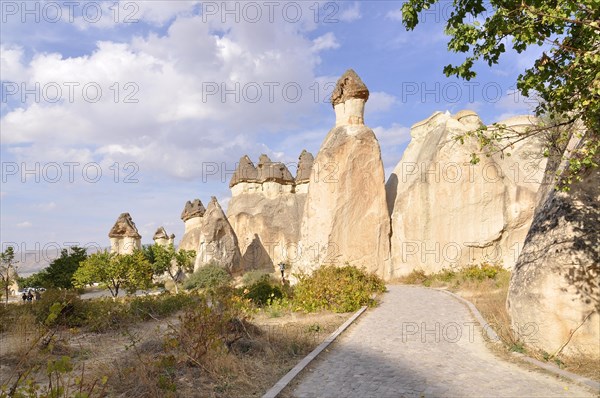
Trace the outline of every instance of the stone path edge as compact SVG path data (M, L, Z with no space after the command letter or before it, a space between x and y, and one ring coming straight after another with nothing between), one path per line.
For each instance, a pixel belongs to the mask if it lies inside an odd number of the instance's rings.
M585 377L561 369L555 366L538 360L516 352L511 353L518 358L552 373L566 378L581 385L587 386L599 391L600 391L600 383ZM446 293L466 305L485 331L489 340L495 344L500 344L500 338L485 320L474 304L452 292L444 289L431 289Z
M343 324L303 359L285 375L270 389L264 394L262 398L275 398L301 371L325 349L363 313L366 311L367 307L363 306L357 311Z

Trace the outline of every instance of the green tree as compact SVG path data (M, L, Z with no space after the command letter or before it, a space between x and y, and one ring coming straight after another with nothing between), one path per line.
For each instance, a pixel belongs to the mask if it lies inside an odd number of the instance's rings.
M19 262L15 260L15 255L14 250L12 246L8 246L6 250L0 254L0 279L1 289L4 293L6 302L7 304L11 288L14 284L18 277L16 264Z
M74 273L78 269L80 264L88 257L86 249L75 246L68 249L61 249L61 256L53 260L47 268L26 278L22 279L22 287L34 287L41 286L47 288L59 288L70 289L74 287L72 281Z
M43 271L41 271L31 275L27 277L20 277L16 280L21 290L25 288L36 287L44 287L45 280L43 276Z
M84 287L93 283L98 283L103 287L108 289L113 297L117 297L121 289L125 289L128 294L132 294L139 289L147 289L152 286L153 267L140 250L136 250L131 254L118 254L110 253L106 251L93 254L83 261L73 276L73 284L77 287Z
M468 54L462 64L444 66L444 73L469 80L477 75L473 68L476 61L482 60L490 66L497 64L507 45L511 45L516 52L521 53L532 45L546 45L548 49L527 69L517 78L517 88L525 97L534 94L540 99L534 113L542 117L549 122L520 134L499 125L488 134L484 128L469 134L478 138L482 150L488 155L492 152L504 153L515 142L536 134L543 133L549 150L559 141L559 147L564 147L571 134L578 134L582 144L570 154L568 174L562 182L564 188L575 178L579 179L583 171L591 167L597 167L600 137L600 5L597 0L470 0L460 1L454 0L452 11L446 23L446 32L449 36L448 49L454 52ZM408 0L402 7L403 24L411 31L418 25L420 12L436 5L441 0ZM566 127L560 135L545 133L558 126ZM578 123L583 123L584 129L571 128ZM474 153L472 161L477 163L478 157Z
M196 252L192 250L175 250L174 245L170 244L166 246L155 244L144 248L144 252L147 258L152 264L154 270L154 274L158 276L162 275L166 273L174 283L176 293L178 293L178 283L184 273L189 273L193 271L194 263Z

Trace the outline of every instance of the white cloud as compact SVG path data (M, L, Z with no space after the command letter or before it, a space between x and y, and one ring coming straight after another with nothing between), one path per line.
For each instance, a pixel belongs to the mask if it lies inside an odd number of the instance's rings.
M386 147L400 145L407 143L410 139L410 128L408 127L402 126L394 122L389 128L385 128L380 126L376 127L373 129L382 147Z
M313 42L312 50L316 52L331 49L336 49L340 47L340 45L337 40L335 36L331 31L325 34L314 39Z
M21 228L28 228L32 226L32 223L28 221L23 221L25 222L18 223L17 222L16 227Z
M342 10L339 17L340 20L346 22L352 22L354 21L362 18L362 15L360 11L360 6L359 2L354 2L351 6Z
M194 0L166 0L138 1L120 0L119 2L107 1L96 2L84 8L78 4L74 8L66 4L62 4L62 12L63 16L62 20L68 20L67 15L69 15L76 27L82 30L95 29L113 29L121 25L135 24L143 22L158 27L164 26L168 22L177 17L191 15L192 11L202 2Z
M25 74L22 64L23 51L21 47L15 46L6 46L0 43L0 80L5 81L10 81L15 82L22 81Z
M46 212L49 211L54 210L57 206L55 202L49 202L47 203L40 203L33 206L33 208Z
M517 91L509 91L494 104L494 108L498 110L499 114L492 122L498 122L514 116L532 114L537 103L537 101L533 98L528 98L524 97Z
M312 41L296 29L286 29L276 23L233 24L224 32L216 32L210 23L202 23L201 17L180 13L164 35L151 34L135 37L128 42L99 41L92 54L67 58L58 53L38 53L26 64L16 51L2 62L11 63L10 71L27 71L22 78L29 87L40 87L39 102L32 94L19 107L6 110L0 122L3 133L3 142L18 160L31 159L38 161L95 161L107 166L115 162L135 162L142 172L158 172L182 178L197 177L204 161L236 161L242 154L260 148L257 135L297 127L302 119L320 106L310 88L317 79L313 69L320 63L319 51L340 47L333 34L326 34ZM61 89L61 101L50 103L48 99L56 98L54 87Z
M397 102L397 98L395 96L388 94L384 92L371 92L365 107L365 112L367 116L372 113L378 113L387 111Z
M386 13L386 19L389 19L395 21L402 21L402 12L400 8L394 8Z
M381 126L375 127L373 130L375 133L380 144L382 155L382 159L386 173L386 176L389 176L391 172L398 163L406 146L410 141L410 128L394 123L390 127L386 128Z
M123 8L124 12L123 14L127 14L127 11L135 18L156 24L156 25L161 26L173 18L187 15L197 6L201 3L199 0L180 0L146 1L136 2L136 6L139 7L139 12L131 8L127 9L124 8L130 3L128 0L120 0L124 4Z
M231 196L223 196L220 198L218 198L218 201L221 206L223 209L227 209L229 203L231 199Z

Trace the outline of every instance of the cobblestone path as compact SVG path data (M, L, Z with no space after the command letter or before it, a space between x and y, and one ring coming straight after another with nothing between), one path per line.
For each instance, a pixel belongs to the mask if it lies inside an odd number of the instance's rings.
M475 322L466 306L444 292L414 286L389 286L389 292L384 295L381 306L362 315L329 349L316 364L309 365L301 376L300 382L292 393L296 397L355 397L360 398L379 397L594 397L599 395L591 390L548 374L528 369L501 359L492 354L485 344L480 328Z

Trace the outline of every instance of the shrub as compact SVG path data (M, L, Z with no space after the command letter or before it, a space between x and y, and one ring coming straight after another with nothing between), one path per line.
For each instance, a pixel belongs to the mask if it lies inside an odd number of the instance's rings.
M100 298L92 300L81 300L77 292L72 290L47 290L42 296L41 300L28 305L14 305L15 309L5 316L1 312L2 320L13 318L21 312L30 312L35 318L37 323L50 326L82 327L94 332L104 332L110 330L116 330L137 322L167 316L192 305L195 301L193 296L180 294L176 295L164 294L157 296L142 296L128 298L124 300L116 301L111 298Z
M85 301L85 322L81 325L95 332L103 332L111 330L118 330L140 321L167 316L192 305L195 301L193 297L181 294L175 295L164 294L157 296L151 296L135 297L121 301L113 301L112 299L106 298Z
M479 280L492 279L496 278L498 273L504 270L500 265L494 265L484 262L479 265L471 265L467 267L463 270L466 279L471 280Z
M192 307L186 310L184 314L179 317L180 321L178 327L173 330L167 345L185 352L186 358L196 365L200 364L204 356L210 353L218 354L230 350L233 344L245 334L250 326L235 302L235 296L231 294L231 289L227 292L223 291L217 292L213 291L209 297L203 297Z
M422 284L428 279L427 275L423 270L419 269L415 269L409 274L405 276L400 278L400 282L408 284Z
M131 299L130 304L130 312L140 319L145 320L155 317L167 316L187 307L194 303L195 299L189 295L183 294L172 295L168 294L164 294L157 296L144 296Z
M261 270L254 270L252 271L246 272L242 277L242 284L245 286L250 286L255 284L258 282L265 280L269 280L271 276L268 272Z
M186 290L203 289L212 289L229 284L232 279L228 272L225 269L214 263L209 263L196 271L189 277L184 286Z
M85 328L93 332L106 332L112 330L118 330L123 327L130 324L134 319L128 311L128 306L123 302L115 301L109 297L91 300L85 302L85 321L80 326Z
M385 292L386 288L383 280L373 274L369 274L362 270L349 265L342 267L324 266L318 269L310 276L300 275L299 281L294 290L294 307L307 312L313 312L321 310L330 310L336 312L348 312L355 311L365 305L372 306L376 304L373 294Z
M244 291L244 298L250 299L254 304L260 307L266 305L270 305L274 300L278 300L284 297L281 288L270 283L268 274L265 276L268 278L264 278L247 287Z
M474 264L455 270L445 268L436 273L428 274L421 270L415 270L405 277L398 278L400 282L408 284L421 284L428 287L444 287L456 288L467 285L481 285L481 283L494 283L496 287L507 286L510 276L510 272L502 267L500 264L492 264L485 262L478 265Z
M85 303L80 299L79 295L76 291L70 290L48 289L41 295L41 299L33 303L32 309L37 321L48 326L58 325L71 327L80 325L84 322L85 316Z

